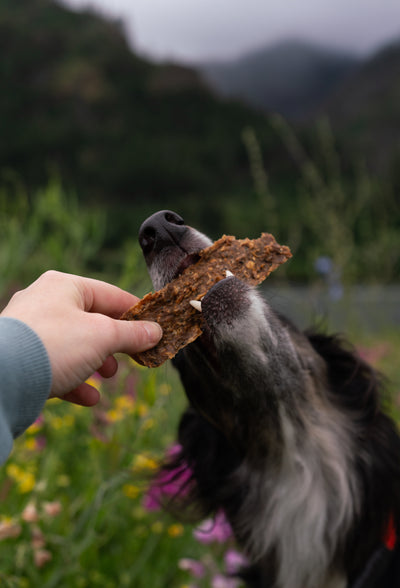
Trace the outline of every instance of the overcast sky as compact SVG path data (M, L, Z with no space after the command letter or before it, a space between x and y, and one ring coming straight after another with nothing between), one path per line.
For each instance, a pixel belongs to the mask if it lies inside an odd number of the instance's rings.
M303 38L336 48L351 49L364 54L372 51L392 38L400 37L400 0L63 0L66 4L77 7L90 5L109 15L123 19L127 31L137 50L156 58L173 58L183 61L195 61L213 58L227 58L234 57L245 51L288 38Z

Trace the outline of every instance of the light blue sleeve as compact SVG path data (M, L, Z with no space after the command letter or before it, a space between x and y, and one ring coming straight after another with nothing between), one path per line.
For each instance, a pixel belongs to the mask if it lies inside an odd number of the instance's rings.
M38 417L50 392L52 379L51 368L47 352L41 340L32 329L22 322L16 319L5 317L0 317L0 463L4 462L10 454L14 439L28 428Z

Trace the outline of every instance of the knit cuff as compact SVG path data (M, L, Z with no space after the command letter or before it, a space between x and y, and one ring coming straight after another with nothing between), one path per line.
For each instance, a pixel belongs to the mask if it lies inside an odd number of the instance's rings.
M0 461L4 461L11 450L12 440L28 428L38 417L51 390L52 376L51 367L48 355L43 343L36 333L24 323L16 319L7 317L0 317Z

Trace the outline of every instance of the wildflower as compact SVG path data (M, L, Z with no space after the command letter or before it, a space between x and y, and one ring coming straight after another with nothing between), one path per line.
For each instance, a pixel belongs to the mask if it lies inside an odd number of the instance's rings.
M17 538L20 534L22 529L20 524L19 524L11 518L3 517L0 523L0 540L10 538Z
M169 497L173 497L179 495L184 496L187 491L188 485L192 478L192 470L184 463L170 470L163 470L155 479L146 494L144 500L144 507L149 511L159 510L164 498ZM168 450L168 455L173 458L180 450L180 445L174 445Z
M86 380L86 383L97 389L99 389L101 386L102 378L96 373L94 374Z
M26 449L29 451L34 451L36 448L36 439L33 437L29 437L25 439L24 444L25 449Z
M35 440L36 444L35 450L36 449L37 451L41 451L46 447L47 441L46 437L43 435L39 435L41 436L37 436Z
M142 403L138 403L137 408L137 412L139 417L143 418L143 417L147 416L148 412L149 412L149 408L146 404Z
M178 523L173 523L175 524L170 525L167 530L168 534L171 538L175 538L180 536L184 533L184 528L182 524Z
M160 395L167 396L169 395L171 391L171 387L170 385L166 383L162 383L159 387L159 391Z
M42 429L42 428L44 424L44 419L43 415L40 415L34 422L25 432L27 434L35 434Z
M134 485L130 484L125 484L122 488L122 493L129 498L134 499L138 497L140 493L140 488Z
M60 487L68 487L70 484L70 477L64 474L60 474L57 478L57 485Z
M36 481L34 475L30 472L25 472L18 482L18 489L21 494L28 493L32 491L35 486Z
M363 347L361 346L357 348L358 355L368 363L375 366L390 352L390 345L384 342L375 344L373 347Z
M134 459L132 468L134 472L142 472L146 470L154 470L158 468L158 464L156 460L144 454L137 454Z
M178 565L180 569L184 570L189 572L193 577L200 578L204 577L205 573L205 568L203 563L199 561L189 558L184 558L178 561Z
M52 559L52 555L48 550L44 549L39 549L34 551L34 562L36 567L41 568L48 562Z
M131 396L126 395L122 395L117 398L115 402L115 407L117 411L124 412L132 412L135 404L134 398Z
M16 464L11 463L11 464L7 466L6 471L7 475L14 480L17 484L18 491L23 494L32 491L34 487L36 482L34 474L32 472L24 470Z
M114 409L111 409L106 412L107 419L109 423L114 423L119 421L122 420L124 415L120 412Z
M212 579L211 584L211 588L237 588L240 586L240 582L238 579L225 576L221 574L216 574Z
M206 544L214 542L221 543L225 543L228 539L232 537L232 530L223 512L224 511L219 511L215 516L214 520L210 519L206 519L201 525L194 530L194 537L200 542Z
M62 507L61 503L58 501L54 501L50 502L45 502L43 505L44 510L47 516L54 517L61 513Z
M247 558L241 553L233 549L228 549L224 555L224 559L227 573L232 575L238 573L243 566L247 565Z
M39 527L37 526L33 526L31 531L32 537L31 544L33 549L36 550L44 548L45 544L45 539L43 533Z
M66 414L63 416L52 416L50 420L50 424L53 429L58 430L69 427L72 427L75 423L75 418L73 414Z
M142 427L143 430L146 431L150 430L154 428L156 424L154 419L150 418L144 421Z
M157 521L153 523L151 527L152 532L156 534L160 534L163 530L163 524L161 521Z
M33 523L38 522L39 518L39 517L36 506L33 502L29 502L26 506L23 511L21 516L24 521L29 523Z

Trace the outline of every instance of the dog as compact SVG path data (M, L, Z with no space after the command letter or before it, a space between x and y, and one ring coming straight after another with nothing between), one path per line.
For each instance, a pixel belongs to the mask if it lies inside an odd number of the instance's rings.
M223 511L251 564L240 573L247 586L255 588L400 588L400 542L396 534L400 527L400 440L395 424L381 409L383 384L381 376L338 337L314 332L301 332L289 320L273 311L255 288L230 275L213 286L200 302L205 326L202 336L179 352L173 362L179 372L189 403L179 425L180 452L164 468L190 467L192 478L182 494L186 502L202 516ZM158 290L197 260L199 251L213 243L208 237L186 224L179 215L171 211L160 211L149 217L140 227L139 240L154 287Z

